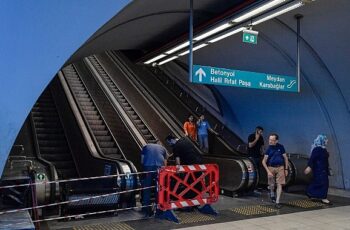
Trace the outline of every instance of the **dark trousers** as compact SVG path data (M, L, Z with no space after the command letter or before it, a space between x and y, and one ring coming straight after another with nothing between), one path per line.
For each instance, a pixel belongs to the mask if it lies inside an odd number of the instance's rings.
M151 173L145 173L142 185L143 189L145 187L148 187L156 185L157 176L157 172L153 172ZM150 188L142 190L142 206L147 206L151 204L150 199L151 201L151 194L152 190L155 191L155 197L157 197L157 189L155 188ZM159 167L157 166L143 166L143 171L156 171ZM151 209L144 208L144 210L149 210Z

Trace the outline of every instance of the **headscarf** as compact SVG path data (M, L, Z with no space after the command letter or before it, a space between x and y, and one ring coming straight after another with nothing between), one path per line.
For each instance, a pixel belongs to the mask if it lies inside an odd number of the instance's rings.
M328 139L327 139L326 135L322 134L318 135L316 139L314 141L311 147L311 152L314 148L319 147L326 148L326 143Z

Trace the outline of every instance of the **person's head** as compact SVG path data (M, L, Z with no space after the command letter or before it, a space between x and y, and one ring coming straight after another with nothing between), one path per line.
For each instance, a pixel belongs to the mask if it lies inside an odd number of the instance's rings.
M178 140L173 134L169 134L166 138L166 140L165 138L167 144L170 146L174 146Z
M315 139L313 143L313 147L320 147L325 148L328 142L328 137L327 139L326 135L322 134L319 134L316 139Z
M270 145L272 145L273 146L277 144L278 142L279 136L275 133L273 133L269 135L269 140L268 138L269 144Z
M204 120L205 118L204 114L201 114L199 118L201 119L199 120Z
M257 126L255 130L256 132L257 133L261 135L263 132L263 127L259 126Z
M188 119L191 123L192 122L194 118L193 115L189 115Z

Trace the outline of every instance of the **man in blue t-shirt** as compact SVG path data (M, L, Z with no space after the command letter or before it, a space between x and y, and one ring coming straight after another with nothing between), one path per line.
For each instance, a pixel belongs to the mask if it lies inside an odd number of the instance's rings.
M199 119L197 122L197 127L198 139L200 147L200 148L203 152L207 153L209 149L208 142L208 130L211 128L210 125L206 119L205 121L205 118L203 114L201 115L200 115Z
M143 171L153 171L145 174L144 173L143 188L153 186L156 184L155 182L157 178L157 170L161 167L167 165L167 151L162 145L158 144L148 144L143 147L141 154L141 163L143 167ZM152 215L152 210L150 206L151 188L147 189L144 189L142 195L142 206L144 206L142 209L145 215L148 216ZM156 196L157 198L157 193Z
M279 144L278 141L279 138L277 134L269 134L269 146L265 154L263 159L262 164L266 171L268 176L268 182L270 190L270 194L272 201L276 203L275 207L279 209L281 207L280 203L280 199L282 191L282 187L285 183L285 178L288 174L288 158L283 145ZM274 192L275 184L277 184L277 188L276 192L277 197L275 198Z

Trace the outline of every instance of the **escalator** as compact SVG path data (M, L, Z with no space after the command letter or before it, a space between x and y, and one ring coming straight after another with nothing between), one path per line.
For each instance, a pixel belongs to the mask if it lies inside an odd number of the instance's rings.
M101 80L104 82L119 104L131 121L145 140L146 143L156 143L157 139L143 119L123 93L118 87L118 86L110 77L106 72L99 62L95 56L89 56L86 61L88 65L93 66L93 70L95 70L98 72L94 75L100 78L96 80Z
M121 65L113 60L106 54L98 54L93 58L98 60L99 64L97 67L93 64L93 68L97 69L96 75L100 75L101 71L98 71L98 67L104 69L102 73L108 72L109 77L117 84L130 99L137 98L133 100L133 105L139 110L145 111L142 115L144 119L148 123L152 123L153 120L161 119L161 121L150 126L155 133L163 138L170 132L175 132L178 137L183 136L182 125L178 123L178 119L174 117L171 113L163 111L166 110L165 105L161 105L162 100L157 97L153 97L151 90L142 87L142 85L132 77L128 75L128 71ZM240 159L234 156L230 157L222 158L212 155L206 155L205 158L207 163L215 163L228 165L228 167L224 166L220 168L229 168L235 171L234 175L230 173L223 173L221 176L222 188L232 191L241 191L252 187L256 181L255 176L254 168L248 159ZM159 117L149 115L153 111L157 111ZM171 109L177 109L176 103L168 106L169 107L176 107ZM147 101L140 103L143 100ZM144 96L148 94L150 96ZM153 82L148 83L152 84Z
M88 125L91 129L94 136L97 144L101 151L104 156L109 157L116 159L125 159L124 155L118 147L116 141L112 135L101 114L87 90L86 87L79 77L77 71L73 65L69 65L62 70L69 85L75 96L83 114L87 121Z
M54 165L58 173L58 177L61 179L76 178L79 176L72 156L72 153L69 146L54 102L49 88L46 88L35 104L31 112L33 123L33 127L35 130L36 138L38 145L38 151L41 157Z

